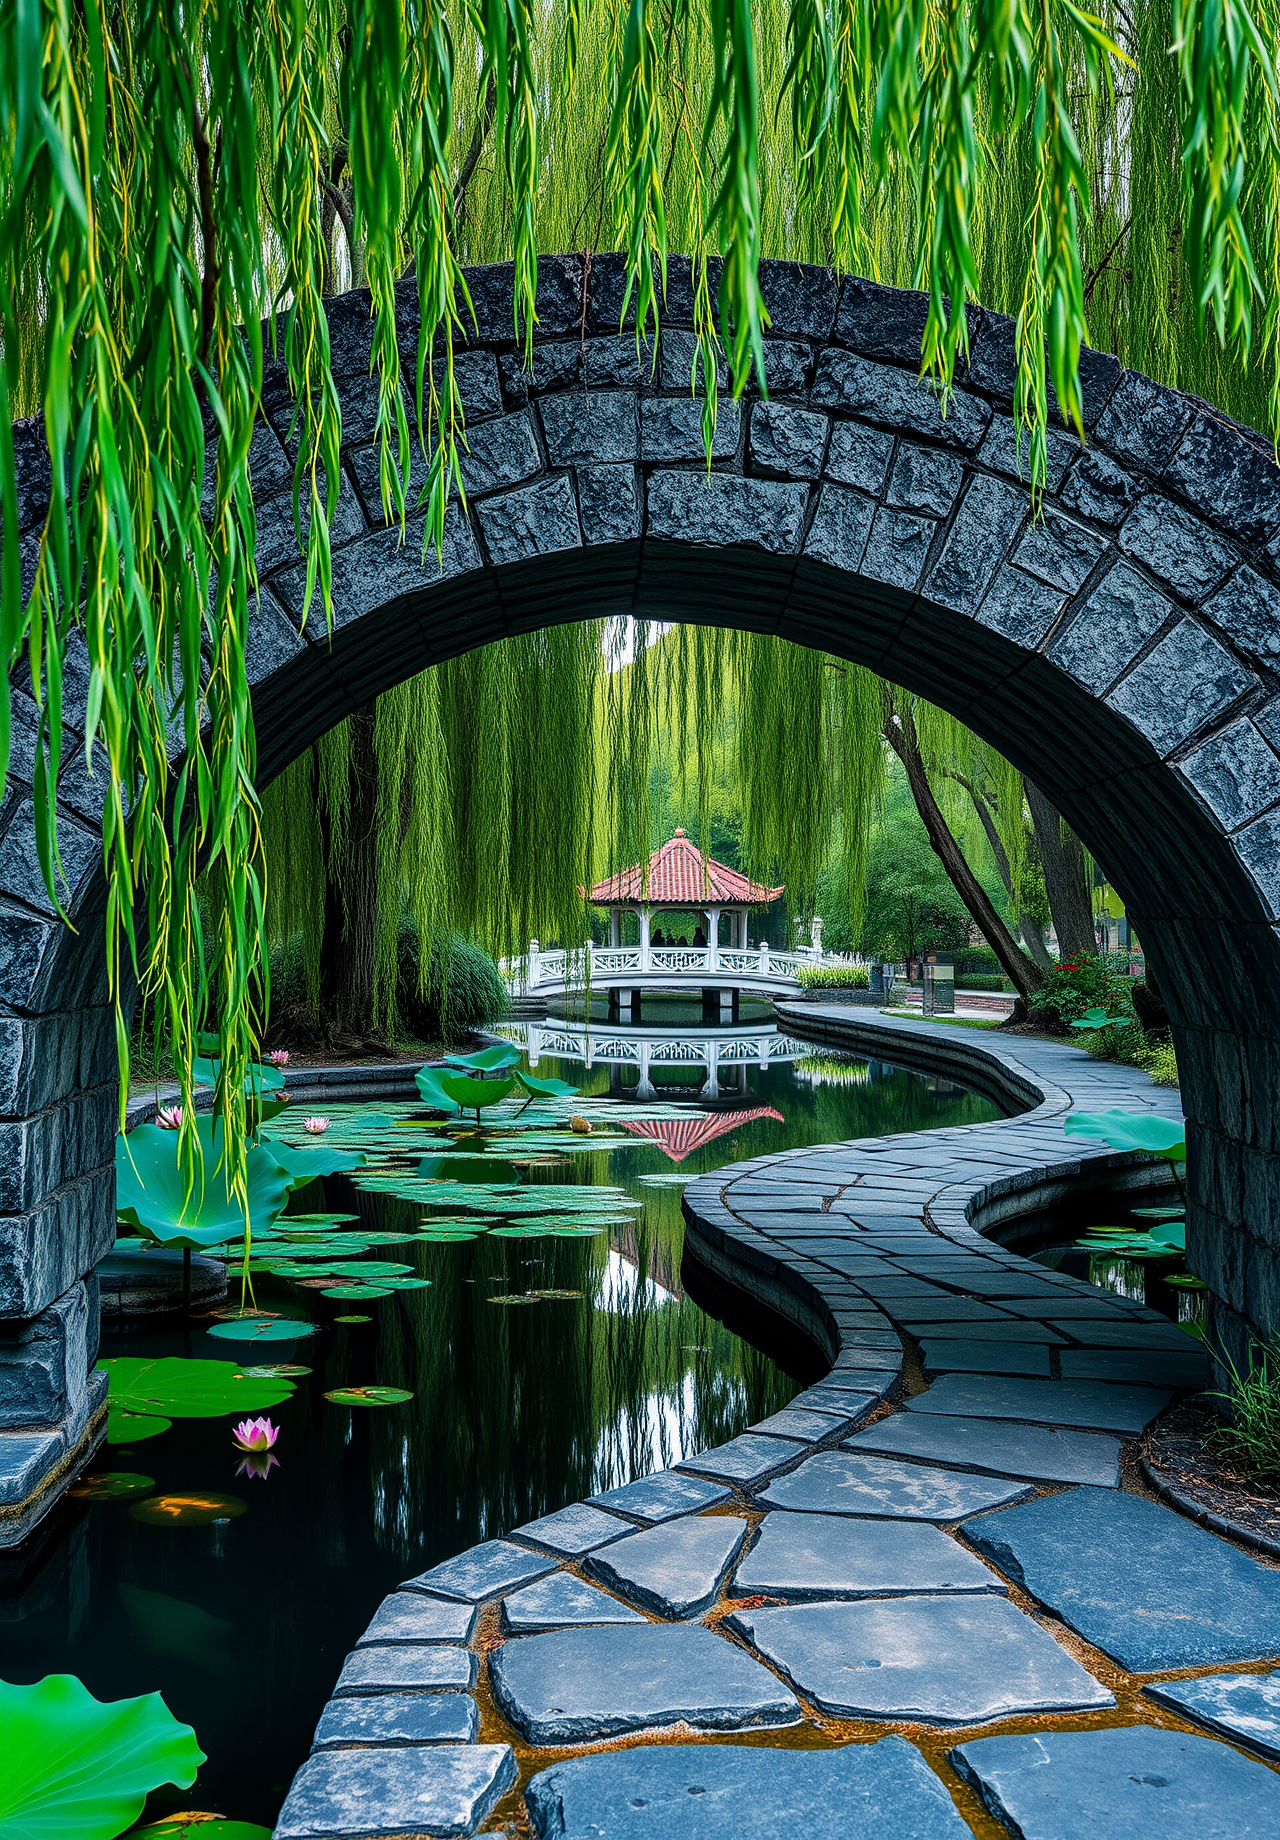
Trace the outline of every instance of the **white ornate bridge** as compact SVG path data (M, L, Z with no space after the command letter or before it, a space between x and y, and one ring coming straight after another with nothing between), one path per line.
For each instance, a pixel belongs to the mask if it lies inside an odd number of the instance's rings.
M792 1061L814 1053L813 1044L781 1034L771 1025L754 1029L705 1027L669 1032L615 1024L590 1024L552 1018L547 1021L499 1025L493 1032L526 1045L530 1068L535 1070L542 1055L580 1060L588 1067L605 1063L612 1068L635 1067L640 1075L635 1097L652 1097L651 1068L692 1068L705 1078L699 1096L707 1100L746 1092L745 1069Z
M820 952L783 953L765 945L743 949L711 944L704 946L598 946L593 943L578 951L542 950L535 940L525 958L509 961L504 968L512 990L520 995L543 996L581 993L587 990L608 992L717 990L742 991L772 997L796 996L801 987L796 973L801 966L824 962Z

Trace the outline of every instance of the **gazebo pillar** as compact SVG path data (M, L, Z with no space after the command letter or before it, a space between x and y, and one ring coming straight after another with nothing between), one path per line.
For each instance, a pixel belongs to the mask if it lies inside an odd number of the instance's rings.
M610 907L610 946L617 949L621 942L621 910L616 907Z
M647 972L650 968L650 927L651 917L650 910L646 908L637 909L640 931L641 970Z
M718 969L718 937L720 910L719 905L706 909L708 924L707 935L709 958L708 956L708 967L713 970Z

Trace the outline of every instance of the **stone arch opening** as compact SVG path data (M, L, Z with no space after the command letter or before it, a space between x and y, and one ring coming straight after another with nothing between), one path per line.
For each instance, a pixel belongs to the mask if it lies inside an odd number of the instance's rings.
M1280 471L1262 439L1098 354L1085 354L1086 445L1055 427L1043 516L1033 520L1011 423L1012 324L988 313L973 315L970 360L947 410L916 378L924 298L790 264L765 264L769 401L722 402L709 476L689 376L693 299L678 261L656 354L616 328L621 287L618 261L544 260L533 370L525 372L512 343L509 267L470 275L479 326L457 363L469 423L468 517L451 511L443 564L422 556L421 521L387 531L379 513L366 294L333 301L330 331L344 409L343 492L334 528L334 635L327 639L315 611L303 631L286 446L290 409L281 374L270 375L253 456L261 586L249 648L263 783L354 707L425 667L488 641L565 620L628 613L762 630L857 661L946 707L1033 777L1070 821L1122 895L1154 963L1172 1018L1189 1124L1189 1262L1210 1283L1215 1334L1234 1350L1280 1317L1280 625ZM0 847L0 1339L0 1511L55 1485L95 1409L85 1372L93 1312L82 1281L113 1238L114 1045L98 945L102 887L92 782L71 745L59 789L75 934L57 923L40 883L30 826L29 742L20 700ZM21 429L23 550L42 519L38 431Z

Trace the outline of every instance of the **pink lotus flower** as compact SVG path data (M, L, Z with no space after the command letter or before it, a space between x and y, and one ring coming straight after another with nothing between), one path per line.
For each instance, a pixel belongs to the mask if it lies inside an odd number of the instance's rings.
M289 1063L290 1055L288 1050L278 1049L270 1052L267 1056L268 1064L275 1067L284 1067Z
M246 1419L233 1428L233 1440L239 1449L251 1454L263 1453L271 1449L277 1441L279 1430L268 1418L260 1417L256 1419Z
M172 1130L180 1129L183 1118L183 1108L179 1106L157 1108L156 1123L162 1128Z
M315 1135L323 1134L329 1127L330 1120L326 1117L312 1116L304 1120L304 1128L308 1134Z

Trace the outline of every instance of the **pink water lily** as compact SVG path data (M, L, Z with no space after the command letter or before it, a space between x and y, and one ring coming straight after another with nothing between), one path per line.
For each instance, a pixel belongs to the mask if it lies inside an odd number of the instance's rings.
M305 1130L310 1134L315 1135L323 1134L329 1127L330 1120L326 1117L316 1116L310 1116L303 1121Z
M290 1055L288 1050L277 1049L270 1052L266 1057L269 1064L275 1067L284 1067L289 1063Z
M233 1428L233 1439L239 1449L249 1453L267 1452L274 1446L279 1435L279 1430L268 1418L260 1417L256 1419L246 1419Z
M183 1108L179 1105L158 1108L156 1115L156 1122L161 1128L175 1130L180 1129L183 1118Z

